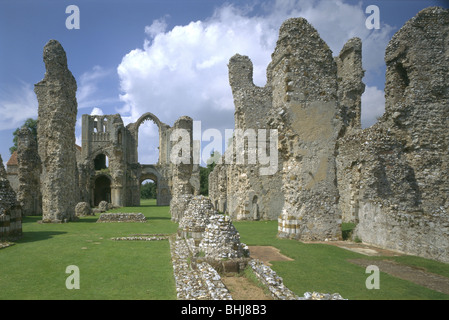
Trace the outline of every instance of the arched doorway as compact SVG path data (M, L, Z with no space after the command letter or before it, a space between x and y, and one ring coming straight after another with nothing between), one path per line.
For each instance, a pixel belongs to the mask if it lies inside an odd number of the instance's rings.
M102 201L106 201L111 204L111 182L110 178L105 175L100 175L95 179L94 186L94 206L98 206L98 204Z
M140 205L152 204L152 203L156 204L157 202L158 192L157 179L148 178L142 181L141 180L140 188L141 200Z

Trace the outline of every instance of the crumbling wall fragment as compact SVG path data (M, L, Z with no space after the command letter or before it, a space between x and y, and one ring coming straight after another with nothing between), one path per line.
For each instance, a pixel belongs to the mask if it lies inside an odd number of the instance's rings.
M303 18L285 20L280 29L278 41L269 66L269 70L273 91L273 107L270 121L272 126L279 130L279 149L283 164L283 179L284 205L279 218L279 237L290 237L302 240L328 240L341 238L341 214L337 205L338 195L336 184L335 151L336 142L342 123L339 113L337 85L337 66L327 45L320 37L316 30Z
M449 217L448 213L449 201L449 181L447 177L449 158L448 148L449 138L447 131L449 124L449 89L447 79L449 72L449 10L434 7L423 10L407 22L393 37L386 48L385 59L387 66L385 92L386 100L385 113L374 126L358 132L350 132L339 140L338 160L339 176L339 188L351 194L351 199L343 197L339 200L346 203L343 207L352 209L351 218L358 223L353 235L365 242L378 246L445 262L449 262Z
M42 199L43 222L71 221L75 219L74 209L79 199L75 144L75 127L77 111L76 91L77 87L75 79L68 68L66 54L60 43L55 40L51 40L45 45L43 55L46 71L44 79L35 85L35 92L39 103L38 114L38 146L42 167L41 185Z
M10 185L9 181L7 178L6 173L1 156L0 157L0 241L12 241L18 239L22 234L22 215L20 206L16 199L16 194Z
M38 152L37 140L36 139L28 128L22 127L18 133L18 148L17 150L19 187L17 194L18 201L22 208L22 216L35 215L42 215L42 197L40 189L40 184L41 164Z

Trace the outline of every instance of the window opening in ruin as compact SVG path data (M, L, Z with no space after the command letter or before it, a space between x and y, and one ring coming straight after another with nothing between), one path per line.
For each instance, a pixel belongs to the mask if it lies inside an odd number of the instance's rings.
M141 164L157 164L159 161L159 129L156 123L154 123L152 119L148 118L141 123L139 127L138 136L138 162Z
M98 132L98 118L95 117L93 123L93 132L96 133Z
M94 160L94 169L96 170L100 170L107 169L109 165L109 161L108 157L104 154L98 154Z
M157 193L158 195L157 188L157 180L155 179L146 179L142 181L140 188L140 192L141 206L142 204L142 200L155 199L157 199Z
M255 220L259 220L260 218L259 207L258 202L258 198L256 194L253 198L252 203L252 218Z
M104 175L100 175L102 176L98 176L95 180L94 193L94 206L98 206L98 204L102 201L106 201L111 204L111 183L110 179L106 176Z
M123 131L119 130L117 136L117 142L120 146L122 143L122 132Z
M107 118L104 118L102 123L102 127L103 131L101 132L107 132Z

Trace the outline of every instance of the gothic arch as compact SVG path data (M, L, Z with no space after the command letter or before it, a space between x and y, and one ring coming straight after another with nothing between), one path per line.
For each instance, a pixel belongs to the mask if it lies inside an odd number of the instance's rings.
M153 114L150 112L148 112L144 114L135 122L135 127L137 131L142 123L148 120L152 120L158 127L159 128L159 132L160 134L162 122Z

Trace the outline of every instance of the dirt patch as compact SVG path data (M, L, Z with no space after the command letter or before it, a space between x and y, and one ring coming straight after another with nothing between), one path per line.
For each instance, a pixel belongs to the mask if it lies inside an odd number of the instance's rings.
M257 286L252 282L243 276L237 276L233 277L229 276L223 276L222 281L228 289L231 295L234 300L274 300L270 295L265 294L264 290Z
M254 284L252 281L243 276L222 276L222 281L229 290L231 295L234 300L274 300L270 294L266 294L263 289ZM249 246L250 255L252 259L257 259L269 266L271 266L270 261L291 261L294 260L280 253L280 250L271 246Z
M356 259L350 259L349 262L365 267L372 265L376 265L379 269L381 271L402 279L407 280L436 291L443 292L441 293L449 294L449 278L428 272L419 268L400 264L394 261L386 260L378 260Z
M305 242L303 243L314 244L318 243L330 245L337 246L344 249L369 256L400 256L404 254L397 251L385 249L366 244L353 242L349 241L315 241L313 242Z
M270 246L248 246L250 253L251 258L257 259L269 266L271 266L270 261L292 261L294 260L280 253L280 250L274 247Z

